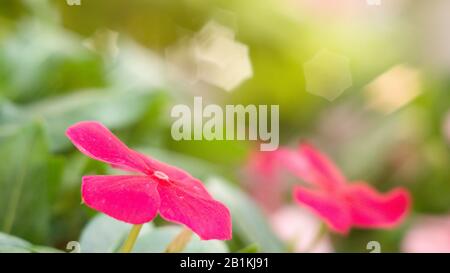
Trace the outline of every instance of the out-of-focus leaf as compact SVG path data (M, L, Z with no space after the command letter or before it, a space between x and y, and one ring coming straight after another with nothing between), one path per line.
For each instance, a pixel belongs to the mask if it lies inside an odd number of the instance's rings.
M216 140L210 141L206 140L190 141L177 141L170 139L169 145L170 149L181 153L190 155L213 163L232 166L239 166L243 158L245 158L250 146L249 142L235 140L227 141Z
M260 249L260 248L257 244L253 243L254 244L251 244L237 251L239 253L258 253Z
M144 235L139 238L132 252L156 253L164 252L166 248L169 244L182 230L182 228L178 226L166 226L162 227L154 228L151 231ZM201 240L197 235L193 234L191 240L183 251L185 253L225 253L229 251L226 245L223 241L215 240L211 240L205 241Z
M52 150L57 150L62 148L69 143L65 135L65 130L71 125L76 122L84 120L96 120L102 122L111 129L119 128L128 125L139 118L142 113L146 111L153 94L146 91L129 90L129 92L81 92L57 99L41 102L28 109L32 115L39 115L44 118L51 142L51 146Z
M86 253L109 253L117 251L121 245L131 229L132 225L116 220L103 214L99 214L88 223L82 232L80 239L81 252ZM148 223L143 226L140 233L139 238L152 230L152 224Z
M5 99L0 99L0 125L4 125L7 124L11 126L17 125L17 124L26 120L27 120L27 118L21 110L17 106L10 102Z
M6 40L0 48L0 59L5 67L6 75L2 75L7 81L4 92L7 97L15 101L29 101L75 89L103 86L103 70L100 58L91 53L83 47L79 37L50 24L44 24L38 20L28 20L20 23L12 38Z
M32 246L31 249L32 252L41 253L61 253L64 251L61 251L61 250L46 246Z
M50 222L50 185L57 188L57 180L54 184L50 179L57 179L59 178L50 176L52 166L48 163L51 157L46 144L41 127L37 124L33 123L22 127L17 127L13 130L0 126L0 153L5 164L0 164L0 229L5 232L17 235L35 243L42 243L46 241L48 235Z
M62 251L50 247L44 246L34 246L30 243L20 238L4 233L0 232L0 253L29 253L33 252L44 253L57 253Z
M50 147L52 151L58 151L68 146L69 142L65 134L66 129L71 125L79 121L86 120L96 120L101 122L112 129L120 128L126 126L135 121L147 110L153 97L153 92L146 90L133 90L118 92L110 90L95 90L79 92L64 96L43 100L25 107L14 107L5 102L0 105L0 112L5 112L11 114L0 119L1 122L11 125L20 121L25 122L28 120L41 119L44 121L46 132L50 140Z
M167 85L166 73L162 73L164 70L164 63L161 57L152 52L148 49L128 39L124 39L124 41L119 45L120 49L119 55L115 61L110 73L109 74L109 80L112 85L118 88L130 88L130 82L134 88L160 88Z
M126 131L122 132L121 139L125 140L128 143L139 143L140 146L145 147L147 146L152 147L164 147L170 134L170 121L168 113L170 112L170 106L172 98L165 92L158 92L152 100L147 110L140 118L133 127Z
M55 199L52 203L52 218L53 230L52 234L53 242L65 242L74 238L78 238L82 229L90 218L89 215L93 215L95 211L86 208L81 204L81 184L82 176L88 174L105 174L106 164L93 160L78 152L74 152L64 157L62 161L63 167L62 173L60 180L60 184L55 195Z
M282 244L273 233L260 209L258 207L245 193L220 178L211 178L206 183L208 188L213 196L227 205L231 212L233 223L233 232L238 233L241 238L247 243L257 243L261 248L261 252L282 252L284 248Z
M395 143L399 141L401 133L405 133L415 124L422 122L421 118L418 114L410 111L391 114L390 119L383 119L380 117L371 119L367 118L364 121L372 126L363 134L352 138L347 145L341 145L339 148L339 154L342 156L336 161L341 162L340 166L345 172L348 177L354 177L358 178L365 177L369 174L378 173L382 170L384 157L388 151L390 151ZM354 160L354 158L361 158L365 160ZM412 121L411 117L416 117ZM348 156L350 154L353 156Z
M0 232L0 253L16 252L24 253L28 253L32 251L30 249L32 245L28 242L24 240L14 236Z

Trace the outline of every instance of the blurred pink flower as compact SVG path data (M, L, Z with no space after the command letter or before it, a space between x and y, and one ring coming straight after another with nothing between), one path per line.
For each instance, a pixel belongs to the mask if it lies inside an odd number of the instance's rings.
M402 252L450 252L450 214L445 216L424 216L420 217L408 232L405 237L402 244Z
M352 226L366 228L392 228L398 225L405 218L411 203L409 193L401 187L384 194L378 192L370 186L363 182L349 183L336 166L325 156L321 154L310 145L302 144L298 151L281 148L276 151L266 153L258 152L251 155L246 171L251 175L250 191L255 198L267 211L272 212L281 207L285 190L289 184L280 174L284 171L288 171L308 183L310 187L294 186L294 199L300 204L306 207L325 221L328 226L334 231L343 234L348 233Z
M278 210L271 216L270 220L275 233L284 241L292 245L293 249L292 250L296 252L316 252L320 253L333 251L332 245L328 234L324 234L316 241L317 236L321 231L321 222L308 211L297 206L285 206Z
M77 123L69 128L66 133L68 137L77 148L84 154L97 160L105 162L116 168L139 173L139 175L85 176L82 179L82 199L89 207L102 212L118 220L133 224L141 224L151 221L159 211L162 218L172 222L184 224L205 240L213 239L226 240L231 239L231 220L228 208L212 198L201 182L182 170L155 160L130 149L105 127L97 122L86 121Z
M272 212L281 207L283 200L283 196L288 189L287 183L281 177L281 169L279 157L279 152L277 149L276 151L264 152L256 151L250 154L245 169L246 177L245 179L247 188L252 196L266 212Z
M298 151L282 150L284 154L282 157L283 164L300 178L311 185L310 187L298 186L294 187L294 199L300 204L308 208L325 221L330 228L336 232L343 234L348 233L352 226L366 228L392 228L398 225L405 217L409 209L411 201L408 191L402 188L395 189L385 194L381 194L365 183L361 182L353 183L349 184L345 177L341 173L327 157L321 154L310 145L302 144Z

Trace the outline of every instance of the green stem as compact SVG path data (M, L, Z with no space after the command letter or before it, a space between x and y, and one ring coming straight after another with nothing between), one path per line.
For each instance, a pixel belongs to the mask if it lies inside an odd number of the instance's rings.
M127 238L122 247L120 252L124 253L128 253L132 251L133 248L140 231L142 227L142 224L138 224L140 225L134 225L131 230Z
M189 242L192 236L192 232L191 230L187 228L183 228L183 229L167 247L165 252L168 253L177 253L183 251L186 246Z

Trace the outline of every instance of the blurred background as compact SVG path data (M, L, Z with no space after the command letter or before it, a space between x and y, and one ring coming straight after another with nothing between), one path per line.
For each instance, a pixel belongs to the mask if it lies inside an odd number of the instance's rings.
M0 180L0 251L65 251L68 241L97 241L100 234L120 234L106 243L85 247L91 250L113 250L130 227L104 218L94 218L95 212L80 203L81 176L88 174L105 174L117 172L103 164L90 159L75 150L64 134L67 127L80 120L98 120L110 128L128 145L149 155L187 170L206 183L213 195L227 204L232 211L234 228L233 241L192 246L193 251L251 251L272 252L299 251L368 252L366 246L369 241L379 241L383 252L414 251L450 251L450 2L445 0L416 1L410 0L216 0L212 1L190 0L0 0ZM350 180L366 180L383 192L399 185L408 188L413 195L413 208L405 223L393 230L354 230L347 236L328 234L318 245L313 240L321 227L317 218L292 203L290 189L280 189L279 199L270 208L256 199L254 189L259 182L246 171L250 155L259 148L258 143L243 141L174 141L169 133L174 120L170 117L171 106L181 103L191 105L195 96L202 96L205 104L280 105L280 145L295 147L302 139L312 142L333 159ZM151 227L169 238L177 234L160 219L156 219ZM148 245L162 245L148 236ZM157 251L142 244L142 251Z

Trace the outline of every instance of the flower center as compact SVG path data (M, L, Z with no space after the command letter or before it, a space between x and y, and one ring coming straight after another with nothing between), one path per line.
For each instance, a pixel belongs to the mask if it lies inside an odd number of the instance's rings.
M165 173L164 173L160 171L155 171L153 174L153 175L162 180L169 180L168 174L167 176Z

